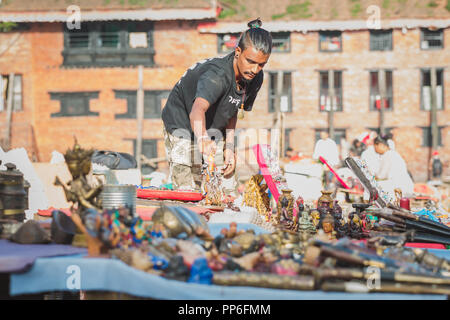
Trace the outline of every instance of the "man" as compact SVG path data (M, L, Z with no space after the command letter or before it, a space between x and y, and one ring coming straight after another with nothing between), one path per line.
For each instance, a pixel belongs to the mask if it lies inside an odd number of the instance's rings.
M213 158L216 165L222 170L225 193L232 193L236 186L234 175L236 164L234 137L238 111L251 111L255 99L263 81L263 68L271 55L272 40L269 32L261 28L261 21L257 19L248 24L249 28L242 34L235 51L221 58L212 58L199 62L187 70L173 89L162 112L162 119L164 123L165 146L170 168L170 177L176 189L196 189L199 183L198 174L202 161L211 164Z
M374 131L372 131L364 138L363 142L367 145L367 149L362 152L361 156L361 160L365 161L370 171L371 172L375 175L378 171L380 166L380 155L375 151L374 146L374 141L378 134Z
M339 163L339 153L337 145L334 140L330 139L328 132L324 130L320 132L320 138L316 143L313 155L313 160L318 160L321 155L327 162L331 167L336 167ZM333 174L324 164L324 170L323 183L325 188L332 188Z
M313 155L313 160L319 160L320 155L327 161L330 166L337 166L339 163L339 155L338 148L334 140L330 139L327 131L320 131L320 138L316 143Z

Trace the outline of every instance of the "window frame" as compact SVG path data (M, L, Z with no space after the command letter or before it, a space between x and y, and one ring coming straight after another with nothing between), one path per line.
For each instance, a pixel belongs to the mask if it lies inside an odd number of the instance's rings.
M218 54L227 54L231 53L234 49L230 49L229 51L224 51L222 50L222 46L223 46L225 41L223 39L226 35L235 36L236 36L236 42L235 47L237 46L239 41L240 33L236 33L232 32L234 33L218 33L217 36L217 50Z
M433 147L432 146L431 126L425 126L427 127L421 126L420 128L422 131L422 138L421 147L429 148ZM442 130L447 126L438 126L438 147L443 147L442 134ZM425 144L425 138L424 140L426 130L429 130L428 139L429 145Z
M319 52L328 53L336 53L343 52L343 48L342 33L341 31L319 31L319 40L318 42ZM339 35L339 50L328 50L322 49L322 36L325 36L329 38L334 36L332 35Z
M13 97L12 98L12 112L21 112L24 110L23 105L23 74L14 74L14 80L12 92ZM7 83L5 90L5 99L2 98L4 106L0 109L0 113L3 112L7 111L7 103L8 99L9 87L11 85L9 82L9 74L0 74L1 80L3 84L3 78L5 78L7 82L6 85ZM16 87L15 85L18 78L20 78L19 82L20 92L16 92ZM16 105L16 97L19 93L20 95L20 105ZM1 92L0 92L1 95L3 93Z
M430 78L431 76L431 68L420 68L420 111L424 111L428 112L432 109L430 104L430 110L425 109L424 104L423 86L424 82L424 73L426 72L430 72ZM437 108L437 111L444 111L445 109L445 78L444 74L445 68L436 68L436 72L441 71L442 94L442 107L441 109ZM431 85L430 83L430 87L431 89Z
M378 126L377 128L371 127L367 127L368 132L369 131L373 131L377 133L378 136L380 133L380 129ZM384 130L385 130L385 134L388 134L392 133L393 130L397 128L398 127L385 127Z
M421 28L420 31L420 49L425 51L432 50L443 50L445 47L444 38L445 40L444 34L444 30L443 28L435 30L429 30L425 28ZM433 47L423 48L423 43L425 40L425 32L440 32L440 35L441 47Z
M161 105L163 99L167 99L170 93L170 90L144 90L144 119L160 119L162 114L162 106L158 111L157 107ZM125 113L115 113L115 119L136 119L137 107L137 90L124 90L114 89L115 99L122 99L126 100L127 109ZM147 107L147 111L149 107L146 104L146 99L155 99L155 112L145 112ZM132 104L134 98L135 105Z
M272 53L290 53L291 51L291 32L271 32L272 38ZM275 46L273 45L274 41L280 41L286 43L287 41L287 49L283 50L277 50ZM279 39L275 39L275 36L276 37L280 37ZM284 35L287 38L283 38Z
M335 106L337 109L333 111L336 112L342 112L344 111L343 106L343 70L333 70L335 74L340 74L340 83L341 85L339 89L340 95L340 105ZM322 87L321 84L322 79L321 75L322 73L326 73L328 77L328 71L330 70L320 70L318 71L319 75L319 88L318 92L319 92L318 106L319 112L330 112L326 110L326 108L322 109L321 106ZM336 81L334 81L334 84L336 84ZM326 96L327 98L328 96L328 92ZM335 93L336 91L336 86L335 88Z
M87 91L85 92L49 92L51 100L56 100L60 102L60 111L53 113L51 113L51 117L74 117L95 116L99 116L99 112L95 112L90 110L90 99L98 99L99 91ZM83 113L77 114L71 114L67 112L67 103L69 102L66 100L71 98L83 98L84 108Z
M391 73L391 91L389 92L387 85L387 83L386 84L387 93L389 102L389 108L385 108L384 111L388 112L392 112L394 109L394 70L392 69L382 69L384 70ZM380 110L376 107L374 108L371 103L372 89L371 82L372 84L371 73L375 72L379 73L377 72L381 69L371 69L373 70L369 70L369 102L368 100L369 108L369 112L379 112ZM386 78L385 77L386 81L387 82L387 76ZM378 78L378 73L377 76Z
M67 25L63 24L64 44L64 48L62 52L63 60L62 67L125 67L142 65L150 67L155 65L154 60L155 52L153 42L153 23L146 21L114 21L109 23L115 23L118 27L120 31L117 31L119 43L118 47L103 47L98 45L102 32L102 26L106 26L105 22L84 22L86 30L82 32L67 29ZM133 28L145 30L136 32L146 33L147 37L147 48L131 48L129 45L129 35L134 32L128 29ZM71 34L78 34L76 33L87 35L87 39L88 47L75 48L70 46ZM85 58L88 61L77 61L73 57ZM98 60L103 57L105 60ZM139 59L135 59L138 55Z
M277 76L278 72L279 71L272 71L266 71L267 75L268 74L269 79L268 84L269 88L268 89L268 113L275 113L275 107L274 102L276 98L276 93L275 94L271 94L272 79L272 75L273 75ZM284 83L285 75L288 74L290 75L290 87L289 85L287 96L288 94L288 111L284 112L285 113L292 113L293 111L292 87L293 81L292 82L293 72L291 71L284 71L280 70L283 74L283 89L284 87ZM275 90L276 91L276 87Z
M393 32L392 28L387 30L369 30L370 35L369 42L369 50L378 52L393 51ZM390 46L388 48L378 49L375 44L379 44L381 42L385 43L384 42L387 40L382 37L386 37L387 36L389 37L388 41ZM379 38L377 40L377 37L381 37Z

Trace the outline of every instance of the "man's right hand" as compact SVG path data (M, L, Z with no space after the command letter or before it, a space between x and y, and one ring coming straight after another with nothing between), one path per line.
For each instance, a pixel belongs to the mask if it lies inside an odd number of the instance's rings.
M214 141L210 139L203 139L200 141L198 141L198 146L200 153L208 157L211 153L215 153L217 147Z

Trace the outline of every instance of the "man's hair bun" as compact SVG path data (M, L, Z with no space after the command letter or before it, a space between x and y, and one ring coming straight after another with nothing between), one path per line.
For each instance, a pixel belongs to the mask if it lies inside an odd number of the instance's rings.
M259 17L256 19L251 21L247 24L250 29L255 28L260 28L262 26L262 22Z

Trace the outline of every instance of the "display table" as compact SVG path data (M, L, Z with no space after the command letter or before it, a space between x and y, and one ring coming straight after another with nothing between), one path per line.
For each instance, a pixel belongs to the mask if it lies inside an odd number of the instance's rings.
M90 258L84 253L53 257L41 257L36 259L31 269L24 273L12 273L10 277L10 296L60 291L111 292L118 292L137 297L158 299L195 300L301 300L359 300L363 299L374 300L390 300L394 299L405 300L444 300L448 297L444 295L373 293L349 293L314 291L302 291L258 288L254 287L241 287L195 284L167 279L135 269L116 259ZM238 224L238 230L253 228L256 234L268 232L258 226L250 224ZM228 226L228 224L219 223L210 225L211 235L217 235L221 229ZM450 259L450 250L429 250L434 254ZM78 277L80 287L73 289L75 282L73 277Z

